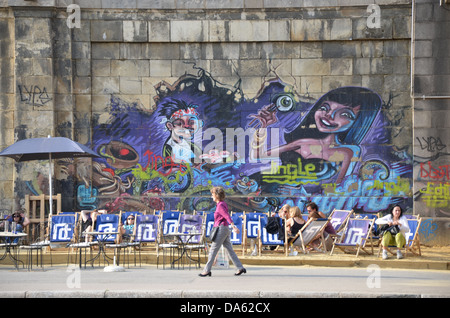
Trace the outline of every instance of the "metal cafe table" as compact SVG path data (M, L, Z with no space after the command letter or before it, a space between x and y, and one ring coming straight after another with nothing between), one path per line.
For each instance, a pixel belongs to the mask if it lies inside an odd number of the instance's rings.
M11 247L15 245L16 244L12 242L17 238L27 237L25 236L29 235L25 233L7 232L0 232L0 237L4 242L5 249L5 253L1 256L0 260L4 260L8 255L11 260L12 260L14 264L16 269L18 270L18 262L21 262L23 267L24 267L24 265L23 261L19 260L20 259L15 258L11 252Z
M92 231L90 232L83 232L84 237L88 235L93 236L97 236L98 248L98 253L92 258L88 260L85 260L85 269L86 267L86 263L90 262L92 266L94 265L94 261L100 257L102 255L105 262L109 264L109 263L108 259L112 261L112 260L108 255L107 257L105 246L107 242L107 240L110 236L119 234L119 232L106 232L96 231ZM81 266L81 254L80 256L80 268Z
M191 244L190 241L196 236L200 236L203 234L199 232L176 232L172 233L168 233L164 235L165 242L172 240L175 245L176 243L180 251L179 256L171 261L171 268L175 268L175 263L182 261L184 254L189 260L189 264L193 262L200 267L200 259L193 259L188 251ZM196 241L195 245L201 245L201 242L197 243ZM179 263L178 266L179 269ZM183 266L184 269L184 263Z

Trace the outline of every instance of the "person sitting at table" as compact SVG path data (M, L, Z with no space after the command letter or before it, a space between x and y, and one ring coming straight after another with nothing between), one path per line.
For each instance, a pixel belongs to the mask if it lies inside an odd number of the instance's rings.
M13 229L11 228L12 224L12 222L16 222L16 226L15 231L19 233L23 233L24 228L30 224L30 220L26 217L25 212L24 210L20 209L21 210L16 210L12 215L8 217L4 220L9 222L9 228L7 229L4 228L5 224L4 222L3 227L6 232L7 231L12 231Z
M94 209L96 210L82 210L80 214L81 214L81 233L93 231L93 225L96 219L98 214L102 213L106 213L106 211L104 210L100 210ZM91 235L90 237L89 235L85 237L85 241L87 242L91 240Z
M8 228L4 228L6 223L5 221L2 225L2 229L5 231L11 231L15 230L16 233L23 233L25 227L29 225L30 221L26 215L25 214L25 210L21 209L20 210L16 210L13 214L9 216L4 220L9 223ZM17 243L19 239L20 238L15 238L13 242L13 243ZM12 223L15 222L16 224L15 229L12 228Z
M134 228L135 222L135 215L131 214L127 217L125 224L121 225L120 228L120 232L123 238L128 239L132 236Z

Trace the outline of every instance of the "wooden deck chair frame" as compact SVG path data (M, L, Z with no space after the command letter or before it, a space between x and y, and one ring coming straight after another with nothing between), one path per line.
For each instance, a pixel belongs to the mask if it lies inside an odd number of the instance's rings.
M337 247L345 253L350 253L356 250L356 257L358 257L361 250L362 250L371 256L374 252L374 246L371 237L372 233L372 229L375 219L364 219L350 218L347 223L347 225L341 237L336 239L333 243L333 246L330 255L332 255L334 251L335 247ZM359 241L348 243L343 243L347 240L348 234L352 238L353 232L350 233L350 231L355 228L350 226L355 222L365 221L366 224L364 225L366 232L364 236L359 236ZM369 252L366 248L369 242L371 250ZM355 227L358 229L361 227Z
M309 219L303 227L299 231L294 237L293 242L290 244L293 246L297 246L301 247L304 254L306 254L306 247L310 244L317 239L320 239L322 246L326 252L326 246L325 242L324 233L325 228L330 221L328 218L326 219ZM287 246L285 253L287 257L288 250L290 246Z
M268 236L269 234L262 225L261 221L264 217L265 219L265 224L267 224L268 218L267 214L259 217L260 223L259 221L258 236L258 255L261 256L263 246L275 246L278 248L279 246L283 246L283 251L286 255L287 251L287 240L279 240L280 242L279 243L281 244L263 244L264 238L263 240L263 236L265 231ZM287 238L287 232L285 224L284 227L284 237Z

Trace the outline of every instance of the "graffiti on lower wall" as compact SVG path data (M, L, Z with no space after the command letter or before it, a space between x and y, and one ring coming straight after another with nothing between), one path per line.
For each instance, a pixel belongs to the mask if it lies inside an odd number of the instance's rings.
M384 102L378 93L366 87L341 87L328 92L316 101L298 94L294 87L276 76L264 82L258 94L252 98L246 97L239 84L229 87L219 83L209 74L200 69L199 74L182 76L174 83L162 82L156 86L155 110L151 112L141 109L138 103L130 103L111 95L109 120L94 127L91 147L103 158L94 160L91 183L83 181L77 188L78 208L102 207L110 211L155 209L210 210L214 206L208 190L213 186L221 186L225 188L230 209L234 211L268 211L287 203L304 208L306 202L314 200L326 214L335 209L353 209L364 212L378 212L388 209L391 204L398 203L411 208L412 167L411 160L390 146L389 122L383 111L391 105ZM77 176L82 180L88 176Z

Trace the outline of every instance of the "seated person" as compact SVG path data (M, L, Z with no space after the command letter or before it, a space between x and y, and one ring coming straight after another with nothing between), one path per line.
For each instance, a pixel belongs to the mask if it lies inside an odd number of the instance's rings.
M301 211L298 206L294 206L296 207L291 207L289 210L289 214L290 218L286 220L286 227L289 239L288 240L288 244L291 244L293 241L295 236L304 225L306 223L304 219L302 218Z
M122 237L129 240L133 234L135 222L135 215L131 214L127 217L125 224L121 225L120 230Z
M410 231L407 219L403 214L403 209L398 205L396 205L391 209L390 214L376 220L375 223L378 225L385 225L391 227L395 226L396 227L395 231L386 230L384 231L381 244L383 248L382 258L387 260L388 256L387 250L389 245L393 245L397 247L397 259L404 258L401 252L401 248L405 247L406 241L405 234Z

